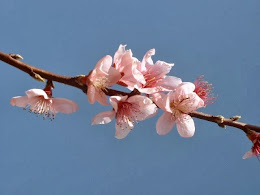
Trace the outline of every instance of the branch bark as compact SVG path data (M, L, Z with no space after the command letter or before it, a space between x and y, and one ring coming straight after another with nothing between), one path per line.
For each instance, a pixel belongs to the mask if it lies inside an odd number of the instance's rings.
M34 75L38 75L43 78L48 80L55 81L61 83L81 89L84 93L86 93L88 88L86 84L82 84L81 79L86 75L82 75L71 77L61 75L50 72L33 66L20 61L14 58L11 54L7 54L2 52L0 52L0 60L14 67L19 69L24 72L29 74L32 77L36 79ZM234 118L225 118L221 115L217 116L204 113L195 111L191 113L190 112L190 116L203 120L215 123L219 125L221 127L225 128L225 126L229 126L237 128L246 132L249 130L252 130L256 132L260 133L260 127L258 126L236 121ZM106 95L110 96L115 95L132 95L133 91L132 93L128 93L111 89L107 89L104 91Z

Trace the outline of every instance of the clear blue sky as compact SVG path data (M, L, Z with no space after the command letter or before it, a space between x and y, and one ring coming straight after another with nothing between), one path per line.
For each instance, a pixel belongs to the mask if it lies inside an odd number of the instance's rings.
M137 124L133 132L124 140L114 139L114 122L105 126L90 126L93 115L111 108L88 104L87 98L81 91L58 83L53 96L69 98L77 102L80 108L77 113L69 115L58 114L54 121L44 120L17 107L10 106L9 101L12 96L24 95L24 91L33 88L44 88L43 84L34 80L22 72L0 61L1 110L0 125L0 195L52 195L121 194L128 195L189 194L259 194L260 164L256 158L242 160L242 155L251 148L251 143L240 130L231 128L221 129L217 125L195 119L196 131L194 138L188 139L181 138L175 129L167 136L157 136L155 129L155 124L161 112L156 117ZM162 60L175 63L170 75L181 77L184 81L192 81L201 74L214 85L214 92L218 97L214 104L200 111L228 117L235 115L242 115L242 120L260 126L260 76L260 37L260 0L225 0L211 1L207 0L123 1L76 0L72 1L60 0L47 0L43 1L33 0L1 0L0 5L1 28L0 35L0 50L9 53L18 53L23 56L25 62L60 74L69 75L87 74L104 55L113 55L119 44L126 44L140 60L148 49L155 48L157 53L153 60Z

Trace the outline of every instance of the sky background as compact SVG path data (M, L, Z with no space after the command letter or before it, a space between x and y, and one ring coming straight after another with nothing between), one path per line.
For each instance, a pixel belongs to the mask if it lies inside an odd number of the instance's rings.
M80 108L78 112L70 115L58 114L54 121L44 120L17 107L13 107L8 103L13 96L23 95L26 90L33 88L43 88L44 84L34 80L24 73L0 61L1 110L0 125L0 195L44 195L129 194L145 195L172 194L255 194L259 193L260 163L256 158L242 160L242 156L253 146L243 132L233 128L222 129L215 124L195 119L196 131L194 137L187 139L180 137L175 128L166 136L157 135L155 125L161 111L154 118L138 123L126 139L118 140L114 138L114 121L107 125L91 126L92 116L112 108L98 105L90 105L85 94L78 89L55 83L56 88L53 92L53 96L67 98L77 102ZM135 57L142 59L147 50L155 48L157 53L152 59L176 63L170 74L181 78L185 81L193 81L201 74L214 86L214 94L218 97L214 104L199 110L207 113L229 117L242 114L242 121L260 126L260 76L260 36L260 0L220 0L216 1L202 0L167 0L133 1L115 0L106 1L92 0L47 0L43 1L33 0L0 0L1 31L0 29L0 50L7 53L17 53L22 55L26 63L57 73L70 76L89 73L99 59L106 55L113 55L120 44L128 44L127 48L132 50Z

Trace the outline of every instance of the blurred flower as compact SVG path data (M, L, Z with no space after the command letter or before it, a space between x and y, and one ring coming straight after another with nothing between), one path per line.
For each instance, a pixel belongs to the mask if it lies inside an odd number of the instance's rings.
M195 131L195 127L194 122L189 113L195 110L204 106L204 102L194 91L195 87L194 83L184 82L177 87L175 91L171 91L166 95L162 93L157 93L153 95L154 101L161 109L165 111L163 115L158 119L156 126L157 133L160 135L164 135L170 132L175 124L176 123L179 134L183 137L192 137Z
M257 133L253 131L249 130L247 133L247 137L252 141L253 145L251 149L251 151L246 152L243 157L243 159L249 158L255 156L257 156L258 160L260 160L259 155L260 157L260 134Z
M203 80L204 76L202 75L200 76L196 79L194 83L195 87L195 88L194 92L204 101L205 105L208 105L213 103L215 98L217 97L212 96L212 90L213 88L211 83L210 85L207 81Z
M20 96L14 97L10 100L10 104L13 106L23 107L24 109L28 108L30 112L32 112L38 115L43 115L44 118L48 117L52 120L58 112L67 114L78 111L78 107L76 103L70 100L63 98L52 98L52 93L51 89L44 89L46 90L38 89L31 89L25 92L27 96Z
M125 96L111 96L110 98L110 102L113 107L112 111L103 112L98 114L93 118L92 123L93 124L106 124L112 121L113 118L116 118L116 128L115 137L119 139L121 139L125 138L134 127L135 120L136 121L141 121L151 117L155 115L157 111L157 108L155 104L148 98L143 96L137 95L129 97Z
M101 104L104 105L109 105L107 102L107 97L105 93L103 92L105 91L107 87L111 87L113 85L118 82L118 81L121 77L121 74L113 67L111 67L112 63L112 57L108 55L99 60L99 61L96 65L96 66L85 79L87 84L88 88L87 94L89 102L92 104L94 104L96 100Z

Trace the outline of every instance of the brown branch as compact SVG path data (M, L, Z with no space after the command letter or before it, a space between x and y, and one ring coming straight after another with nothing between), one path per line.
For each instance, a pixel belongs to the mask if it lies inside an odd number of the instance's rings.
M42 81L41 78L61 83L81 89L85 94L87 91L87 86L86 84L82 84L82 77L85 77L85 75L80 76L70 77L60 75L32 66L23 62L22 62L18 60L23 58L19 55L15 54L7 54L0 52L0 60L10 65L19 69L24 72L28 73L29 75L35 79ZM260 133L260 127L236 121L238 118L232 117L234 118L225 118L222 116L216 116L195 111L191 113L190 112L190 116L218 124L220 127L231 126L242 130L246 132L249 130L252 130ZM119 91L112 89L107 89L103 92L108 96L117 95L126 95L130 96L138 94L140 94L139 91L135 90L130 93Z
M237 128L242 130L245 132L249 131L247 130L252 130L260 133L260 127L258 126L248 124L241 122L235 121L235 119L233 118L225 118L222 116L221 115L217 116L212 115L203 113L201 112L194 111L188 115L200 119L215 123L224 128L226 127L224 126L229 126Z
M10 65L19 69L24 72L28 73L30 76L37 80L39 79L37 77L39 76L45 79L54 81L68 85L81 89L84 93L85 92L87 91L87 87L86 85L82 85L80 81L81 76L69 77L56 74L33 66L20 61L16 59L15 60L14 54L8 54L1 52L0 53L0 60Z

